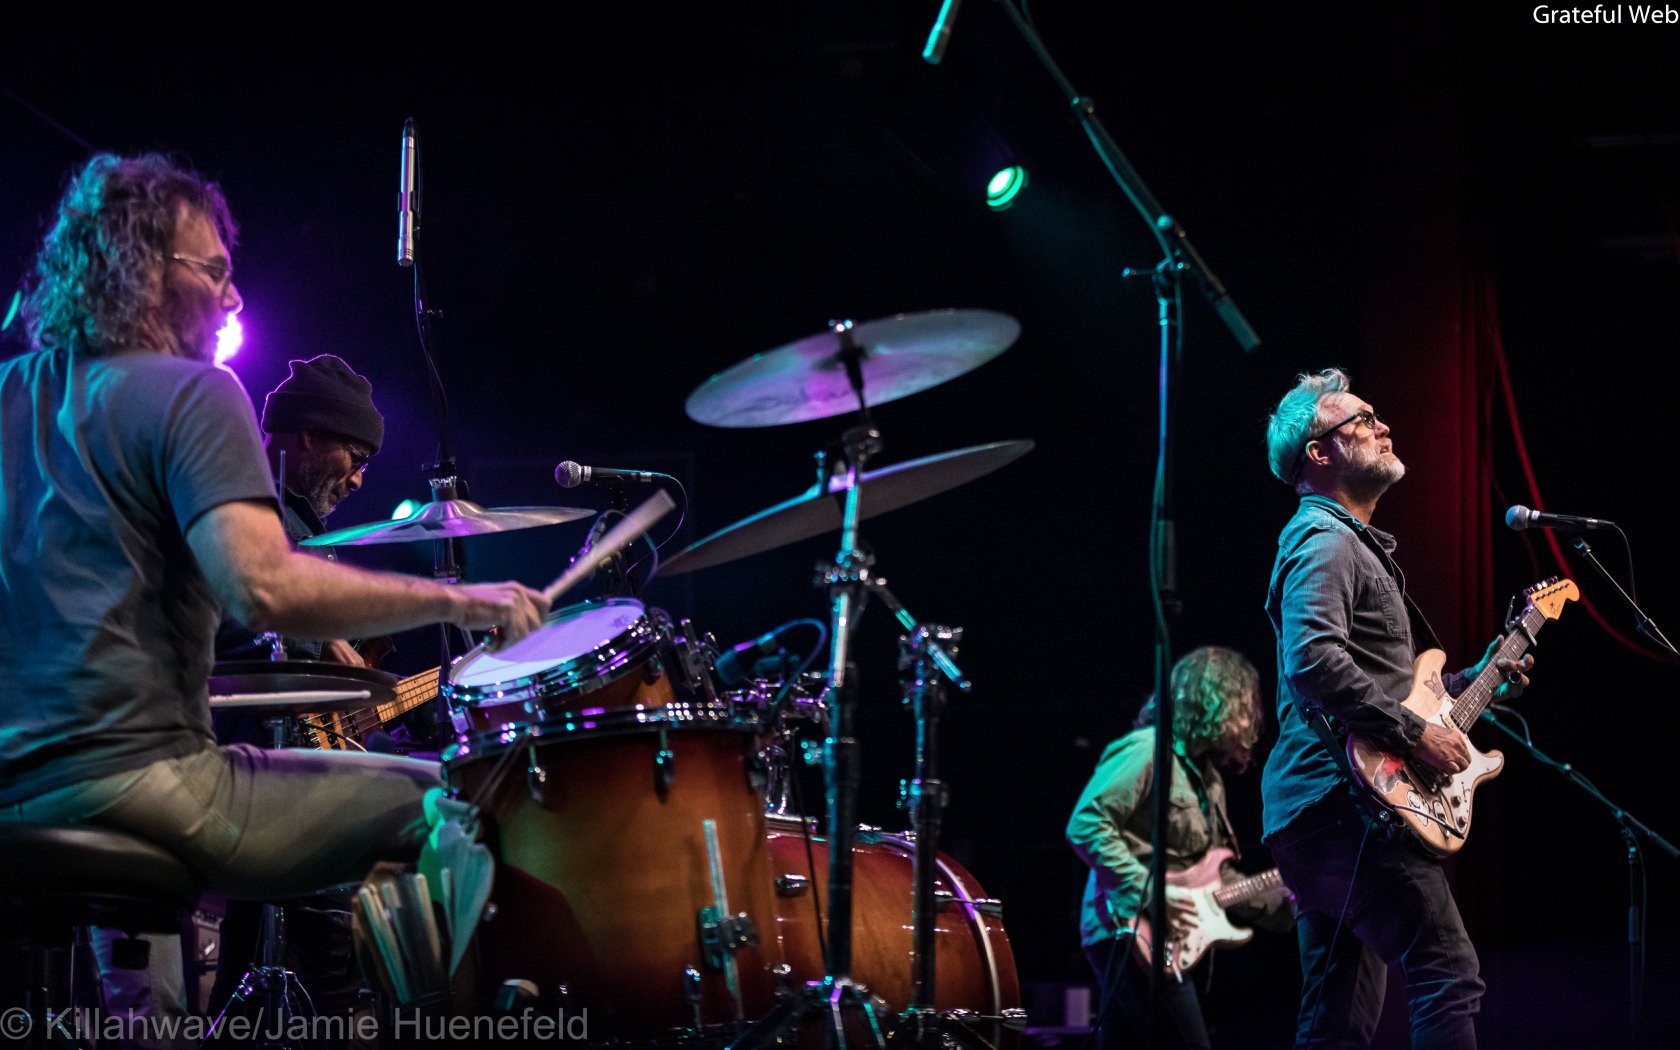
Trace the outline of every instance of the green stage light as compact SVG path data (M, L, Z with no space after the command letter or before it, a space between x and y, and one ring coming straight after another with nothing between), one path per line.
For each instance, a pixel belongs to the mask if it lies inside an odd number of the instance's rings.
M999 171L991 177L986 190L986 205L993 210L1002 210L1008 208L1027 185L1028 177L1026 169L1019 165L1012 165Z
M399 503L392 513L391 520L399 520L407 518L416 512L419 508L417 504L411 499L406 499Z

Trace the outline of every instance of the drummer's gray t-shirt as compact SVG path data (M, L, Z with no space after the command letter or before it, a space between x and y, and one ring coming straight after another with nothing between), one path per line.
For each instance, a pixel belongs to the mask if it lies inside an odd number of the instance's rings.
M0 804L195 751L212 743L206 684L221 607L184 537L193 522L215 506L244 499L276 504L250 400L233 374L211 365L139 350L90 359L61 350L42 350L0 364Z

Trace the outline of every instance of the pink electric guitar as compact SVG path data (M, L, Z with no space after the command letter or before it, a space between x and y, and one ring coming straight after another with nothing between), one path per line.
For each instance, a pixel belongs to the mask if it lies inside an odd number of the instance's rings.
M1226 909L1252 900L1283 885L1279 871L1272 869L1228 885L1221 881L1220 866L1234 855L1227 848L1214 848L1190 868L1167 875L1168 884L1190 890L1195 909L1194 918L1175 922L1183 931L1165 944L1165 971L1179 980L1199 962L1209 949L1223 945L1240 946L1253 938L1252 930L1235 926L1226 915ZM1150 966L1153 947L1149 920L1141 913L1132 920L1134 957L1145 967Z
M1346 744L1354 778L1409 830L1423 847L1442 856L1457 852L1465 843L1471 822L1473 794L1480 782L1498 776L1505 762L1500 751L1481 752L1469 745L1470 761L1466 769L1453 776L1385 751L1367 736L1351 735ZM1441 676L1446 654L1439 649L1428 649L1414 660L1413 687L1402 705L1424 719L1464 732L1475 724L1499 686L1502 678L1491 657L1479 676L1455 699L1447 695ZM1517 659L1534 643L1534 635L1547 621L1557 619L1566 603L1580 597L1573 580L1553 578L1526 590L1527 605L1498 644L1493 656Z

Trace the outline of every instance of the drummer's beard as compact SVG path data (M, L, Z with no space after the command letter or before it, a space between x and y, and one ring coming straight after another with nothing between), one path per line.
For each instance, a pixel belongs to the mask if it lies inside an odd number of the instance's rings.
M315 460L301 455L296 468L287 482L287 487L305 499L317 516L324 521L348 492L340 490L338 477L329 458Z

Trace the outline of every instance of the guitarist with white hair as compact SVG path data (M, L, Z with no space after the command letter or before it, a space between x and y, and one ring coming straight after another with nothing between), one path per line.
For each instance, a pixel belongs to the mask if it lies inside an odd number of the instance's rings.
M1270 470L1301 497L1298 509L1281 534L1265 606L1277 636L1279 739L1265 765L1262 783L1266 843L1297 898L1303 986L1295 1046L1369 1046L1380 1016L1388 963L1398 962L1406 978L1413 1048L1474 1048L1474 1020L1484 988L1475 954L1438 858L1407 837L1374 830L1381 817L1409 811L1438 833L1448 821L1430 823L1426 803L1402 801L1385 814L1354 792L1343 739L1350 734L1381 749L1395 771L1435 781L1465 774L1477 759L1459 727L1421 717L1407 701L1414 692L1415 628L1432 633L1405 593L1404 577L1394 560L1395 538L1369 525L1377 500L1405 474L1388 426L1368 403L1352 393L1346 373L1331 369L1300 377L1271 415L1267 433ZM1533 657L1497 657L1491 647L1480 663L1464 672L1431 675L1424 685L1437 703L1460 694L1476 679L1504 675L1499 697L1520 695Z
M1174 930L1167 947L1168 971L1156 1020L1155 1046L1205 1048L1210 1045L1197 987L1206 970L1195 965L1214 943L1245 943L1252 934L1231 925L1224 908L1242 908L1246 919L1281 928L1289 923L1288 895L1275 871L1246 879L1233 867L1237 840L1226 813L1226 791L1218 766L1242 770L1249 765L1264 722L1257 669L1239 653L1225 648L1201 647L1178 660L1171 673L1175 753L1166 836L1169 911ZM1141 709L1131 732L1107 746L1074 809L1065 831L1070 847L1090 869L1082 909L1080 940L1098 981L1098 1050L1138 1046L1147 1025L1149 931L1144 918L1152 895L1149 885L1153 821L1154 699Z

